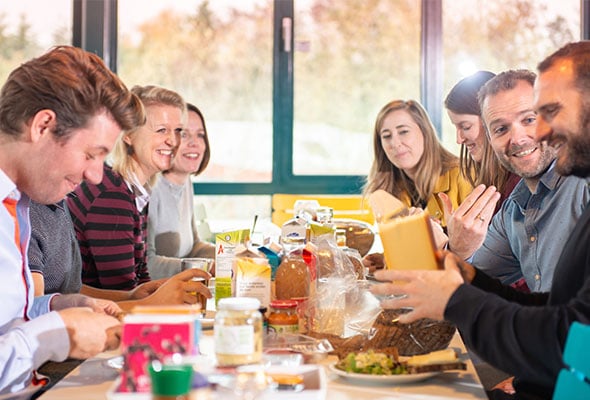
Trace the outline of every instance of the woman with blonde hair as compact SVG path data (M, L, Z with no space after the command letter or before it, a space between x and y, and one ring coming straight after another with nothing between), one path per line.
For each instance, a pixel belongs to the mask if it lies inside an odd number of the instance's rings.
M131 290L140 284L151 280L147 266L146 248L147 238L147 216L151 185L157 173L169 169L180 139L186 117L186 107L183 98L173 91L155 86L135 86L130 90L142 100L146 113L146 123L137 129L125 132L118 138L111 155L112 166L105 164L102 182L98 184L84 182L70 194L67 201L79 244L83 263L82 270L82 283L97 288ZM181 283L180 290L184 290L185 302L196 303L196 297L189 292L196 289L190 281ZM206 287L199 285L198 291L210 296ZM203 278L210 275L202 271Z
M210 149L208 135L203 114L195 105L188 103L187 107L188 111L188 119L181 135L179 146L170 168L159 174L151 195L148 225L148 267L152 278L168 277L181 271L181 258L201 257L215 258L215 246L211 243L204 242L199 238L194 211L194 191L191 176L199 176L206 168L210 159Z
M409 207L423 208L444 227L446 226L443 210L443 204L436 194L445 193L456 208L472 190L472 186L466 178L461 175L458 158L444 148L438 139L434 128L424 108L415 100L394 100L383 107L379 112L375 123L373 140L374 160L364 190L366 196L379 189L384 190L398 198Z

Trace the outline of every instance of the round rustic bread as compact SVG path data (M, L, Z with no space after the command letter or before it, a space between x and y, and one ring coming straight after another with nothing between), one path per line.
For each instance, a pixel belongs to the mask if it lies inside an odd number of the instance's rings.
M308 335L320 339L328 339L334 348L333 353L342 358L351 352L366 351L370 349L392 355L397 354L404 356L423 354L447 348L456 330L455 326L449 322L426 319L422 319L410 324L402 324L398 322L394 322L400 314L400 310L384 310L378 317L373 325L372 333L368 337L361 335L357 335L347 338L342 338L335 335L312 332Z
M373 326L374 330L374 334L368 341L367 346L375 347L388 347L393 346L397 347L400 355L407 356L426 353L447 348L454 334L456 329L454 325L446 321L440 321L429 319L421 319L409 324L402 324L396 321L401 312L400 310L384 310L378 317Z

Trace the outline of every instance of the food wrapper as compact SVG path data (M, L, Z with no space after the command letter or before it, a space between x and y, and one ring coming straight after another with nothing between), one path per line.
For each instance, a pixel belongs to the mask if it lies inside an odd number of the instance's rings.
M371 349L388 354L397 354L405 356L427 353L447 348L456 330L454 325L448 322L428 319L422 319L410 324L400 324L397 317L405 310L382 310L378 300L370 291L371 281L357 279L354 266L346 255L344 251L336 246L333 238L326 237L318 242L316 255L318 272L317 287L305 304L305 317L308 321L309 330L308 335L320 339L328 339L334 348L333 352L342 358L350 352L365 351Z
M216 245L215 262L216 268L215 291L215 305L222 298L231 297L232 283L232 272L233 260L238 252L242 251L245 247L250 238L250 229L243 229L240 230L224 232L216 234Z
M309 331L333 335L339 337L347 337L357 335L369 335L371 328L381 309L378 301L368 290L368 286L359 282L358 268L354 265L346 251L336 245L333 233L317 237L315 253L317 274L316 285L308 300L300 306L300 314L308 322L304 325Z

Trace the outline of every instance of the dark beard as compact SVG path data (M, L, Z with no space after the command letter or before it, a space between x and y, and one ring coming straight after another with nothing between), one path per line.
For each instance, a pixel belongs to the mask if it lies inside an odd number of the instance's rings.
M590 103L584 101L582 105L582 110L576 135L571 135L565 147L562 151L566 151L562 156L567 157L562 164L558 162L556 167L558 173L565 176L570 175L574 175L580 177L586 177L590 176Z

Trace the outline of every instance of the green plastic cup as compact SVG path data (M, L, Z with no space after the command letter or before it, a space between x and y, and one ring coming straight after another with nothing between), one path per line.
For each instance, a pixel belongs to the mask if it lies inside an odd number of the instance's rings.
M152 394L155 396L169 397L180 396L189 394L192 385L193 371L192 367L189 365L168 365L157 362L154 362L149 365L149 372L151 379Z

